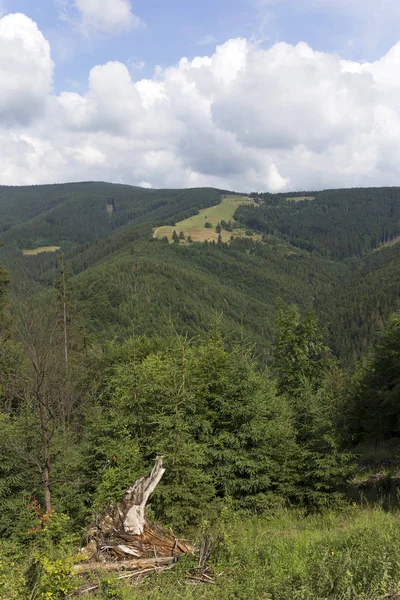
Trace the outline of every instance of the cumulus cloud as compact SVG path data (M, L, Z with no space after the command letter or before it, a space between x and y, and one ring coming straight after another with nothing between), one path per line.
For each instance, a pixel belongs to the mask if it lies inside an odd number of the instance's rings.
M23 14L11 14L0 19L0 121L11 126L16 123L22 123L27 124L43 112L47 98L51 91L53 71L53 64L50 54L50 47L35 23Z
M128 31L141 25L141 19L132 12L132 7L129 0L59 0L59 5L61 9L61 15L63 19L79 27L83 34L89 36L95 34L115 34ZM77 13L78 20L75 18Z
M51 87L53 67L48 44L32 21L22 15L9 15L0 21L0 184L18 184L97 179L154 187L213 186L243 191L301 189L366 185L397 185L400 181L400 43L374 63L342 60L340 56L316 51L303 42L296 45L278 43L267 49L243 39L233 39L217 47L213 53L190 60L183 58L174 66L156 69L153 77L134 82L127 66L119 62L97 65L91 70L86 93L66 91L55 96Z

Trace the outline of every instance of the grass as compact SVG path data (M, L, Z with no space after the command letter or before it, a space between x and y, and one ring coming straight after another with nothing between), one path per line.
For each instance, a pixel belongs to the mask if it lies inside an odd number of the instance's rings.
M60 246L47 246L43 247L39 247L35 249L25 250L22 251L25 256L30 256L35 255L46 252L54 252L60 250Z
M310 200L310 201L315 199L315 197L313 196L300 196L298 197L287 197L286 200L289 201L299 202L301 201Z
M254 201L246 196L240 196L226 195L221 197L221 204L201 210L198 214L179 222L174 226L166 226L160 227L154 230L154 237L159 239L165 236L171 240L174 229L179 234L182 230L186 239L189 235L194 242L213 241L218 241L218 235L214 229L221 220L231 221L238 207L244 204L249 204L254 205ZM232 235L236 237L246 234L244 230L237 229L232 232L221 230L221 237L224 242L229 241ZM212 228L205 228L206 221L212 223ZM252 236L254 240L255 238L259 239L261 236Z
M380 509L367 509L354 506L339 512L328 511L322 514L309 516L294 510L283 510L275 516L247 517L238 514L229 516L215 533L214 552L212 559L216 573L216 583L212 586L192 586L185 583L185 574L191 565L185 558L174 570L149 577L145 582L138 586L132 587L109 580L106 586L115 586L113 592L103 590L96 599L117 598L124 600L176 600L180 599L263 600L378 600L392 590L400 591L400 556L399 552L400 524L399 515L386 512Z

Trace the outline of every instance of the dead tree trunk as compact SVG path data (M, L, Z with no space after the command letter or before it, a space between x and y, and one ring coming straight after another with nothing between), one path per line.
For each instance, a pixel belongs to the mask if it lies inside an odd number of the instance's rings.
M127 490L122 501L116 504L100 516L88 531L88 544L83 550L90 562L86 563L81 563L77 569L80 573L95 569L93 565L97 563L97 568L107 568L110 562L120 562L120 568L129 568L129 562L137 568L143 559L153 559L156 565L159 559L161 564L165 563L165 559L169 558L171 563L179 555L192 552L192 548L177 538L171 531L167 531L149 522L146 517L145 510L148 499L158 484L165 472L162 457L157 457L155 465L149 477L140 477L132 487Z

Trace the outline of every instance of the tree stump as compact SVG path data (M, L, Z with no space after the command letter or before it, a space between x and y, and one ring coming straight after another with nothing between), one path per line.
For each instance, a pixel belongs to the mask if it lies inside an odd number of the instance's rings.
M172 531L167 531L156 525L149 522L145 514L146 505L150 496L157 486L165 472L162 457L157 457L154 467L148 477L141 477L126 492L123 500L104 512L89 529L87 534L88 542L86 547L81 550L87 557L88 562L77 565L76 570L80 572L91 571L97 568L106 570L129 569L135 569L151 564L156 567L175 561L179 555L190 553L194 550L175 536Z

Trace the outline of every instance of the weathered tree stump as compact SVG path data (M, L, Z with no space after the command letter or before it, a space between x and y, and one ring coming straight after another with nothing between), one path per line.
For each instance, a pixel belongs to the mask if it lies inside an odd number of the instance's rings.
M190 553L193 549L175 536L171 531L167 531L148 521L145 514L146 505L150 496L157 486L165 472L162 457L157 457L154 468L148 477L141 477L126 492L123 500L104 512L89 529L87 546L81 550L87 557L88 562L76 566L76 572L86 572L95 570L96 568L108 570L127 569L135 569L150 564L156 567L174 562L179 555Z

